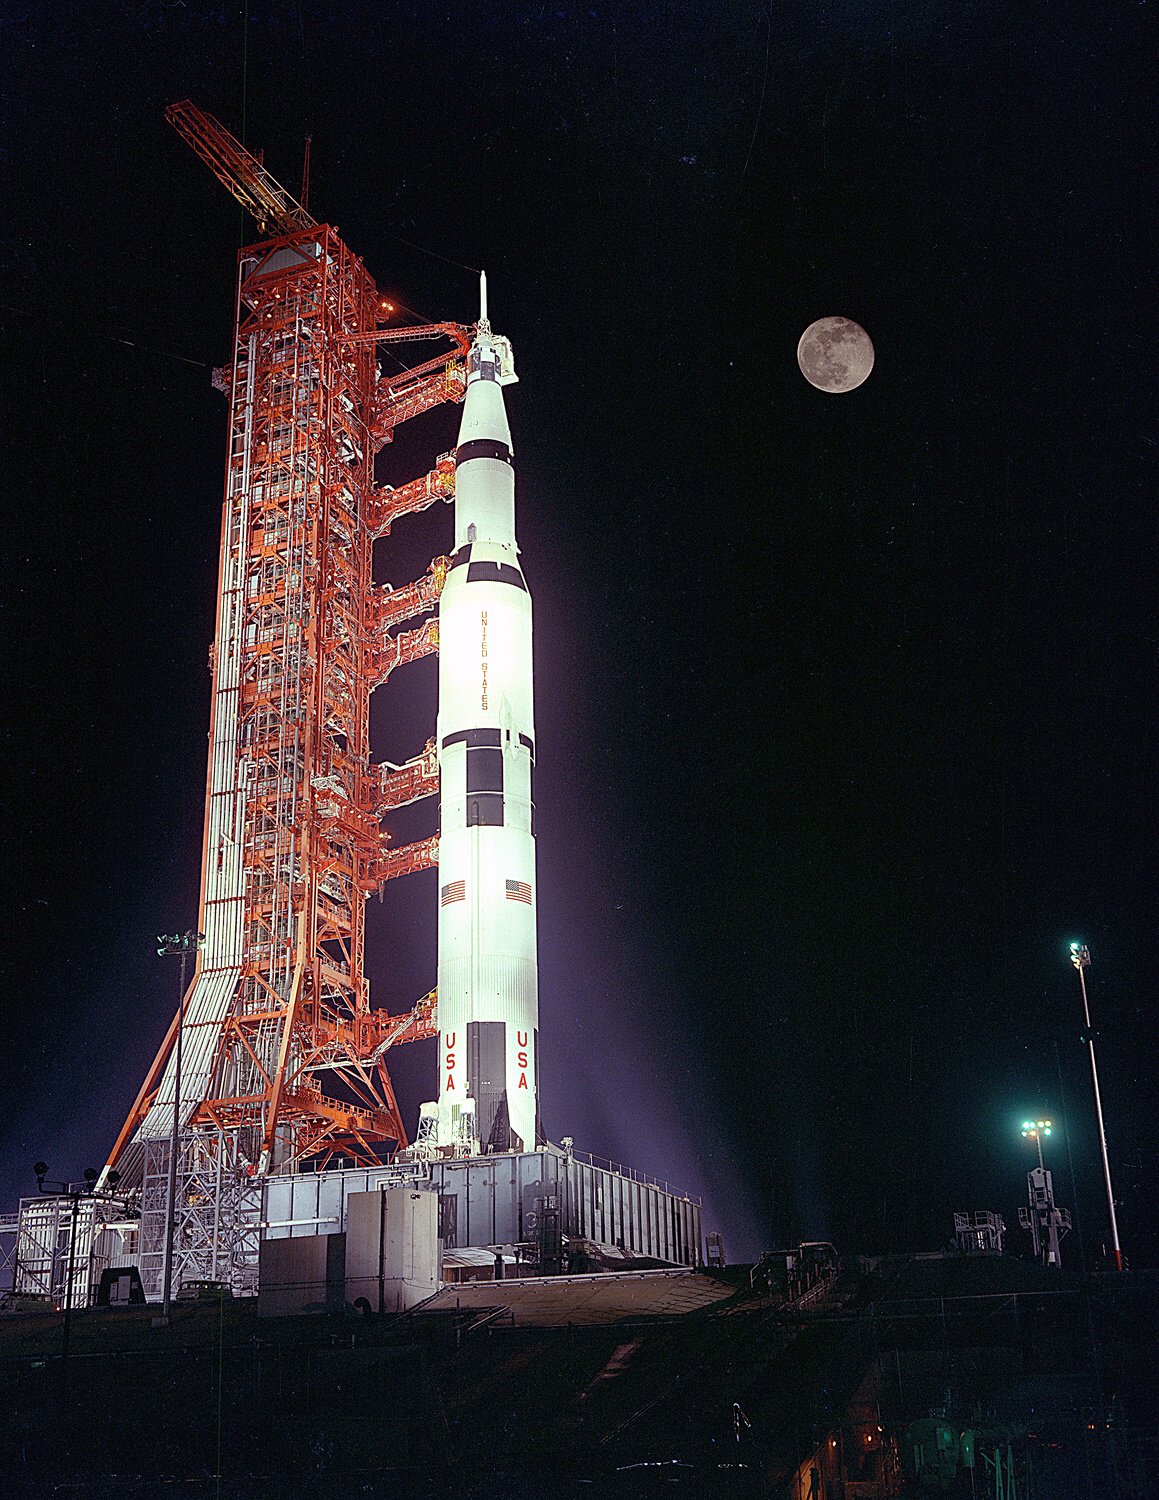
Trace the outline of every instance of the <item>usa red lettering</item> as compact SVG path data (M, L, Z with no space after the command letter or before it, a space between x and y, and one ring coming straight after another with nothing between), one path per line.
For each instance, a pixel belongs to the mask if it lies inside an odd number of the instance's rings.
M527 1089L528 1085L526 1075L525 1073L521 1073L517 1085L517 1089Z

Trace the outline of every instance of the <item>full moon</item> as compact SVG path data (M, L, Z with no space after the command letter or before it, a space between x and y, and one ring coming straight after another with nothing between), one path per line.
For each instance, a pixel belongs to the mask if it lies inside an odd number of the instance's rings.
M805 330L799 342L797 356L801 372L813 387L828 393L843 393L858 388L868 377L874 365L874 350L869 336L856 322L842 317L825 317L814 322Z

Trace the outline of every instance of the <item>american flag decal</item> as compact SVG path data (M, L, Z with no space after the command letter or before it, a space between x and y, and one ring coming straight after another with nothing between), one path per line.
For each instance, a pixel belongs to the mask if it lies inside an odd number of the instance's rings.
M506 899L513 901L518 901L528 905L532 904L532 889L528 883L514 880L506 880L505 884L506 892Z
M461 879L444 884L441 890L441 900L440 904L444 906L451 903L465 899L465 881Z

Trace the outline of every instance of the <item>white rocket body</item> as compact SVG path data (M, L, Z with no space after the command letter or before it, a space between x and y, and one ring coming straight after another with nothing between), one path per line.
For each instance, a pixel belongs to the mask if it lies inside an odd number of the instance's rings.
M491 335L484 302L478 334L472 346L457 452L454 553L439 605L439 706L437 736L440 772L438 1000L439 1052L438 1142L483 1150L534 1149L538 1142L538 1027L535 854L532 821L533 712L531 599L519 565L514 525L514 474L510 436L501 387L515 380L508 342Z

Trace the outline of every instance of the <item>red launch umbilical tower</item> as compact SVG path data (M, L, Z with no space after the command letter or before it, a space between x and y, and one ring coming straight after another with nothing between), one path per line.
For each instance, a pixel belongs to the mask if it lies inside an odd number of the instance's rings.
M451 324L392 327L390 308L361 262L330 227L316 222L217 121L186 101L167 110L167 118L271 236L239 252L233 361L221 378L229 410L201 889L201 948L192 982L110 1155L108 1166L142 1185L142 1269L148 1283L158 1273L169 1142L176 1101L180 1130L177 1200L181 1253L204 1274L225 1274L229 1183L335 1160L375 1164L407 1141L386 1065L388 1047L434 1034L434 995L403 1016L371 1009L365 971L364 904L387 880L435 865L437 839L395 848L380 824L388 810L438 791L433 743L400 769L371 764L369 697L396 668L437 650L436 607L447 561L437 557L424 577L396 590L372 582L372 550L399 517L454 495L454 459L444 456L429 473L399 488L377 489L372 461L400 423L443 402L462 400L470 329ZM451 348L391 379L379 371L379 343L441 338ZM198 1206L213 1201L214 1224L198 1224Z

